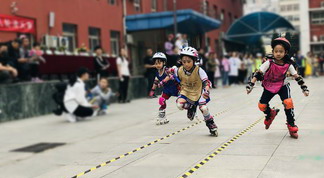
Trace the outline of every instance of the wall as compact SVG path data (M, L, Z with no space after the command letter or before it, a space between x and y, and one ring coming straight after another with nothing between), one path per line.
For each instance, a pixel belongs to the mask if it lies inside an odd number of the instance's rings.
M53 82L35 83L22 83L6 85L0 85L0 122L15 120L50 114L55 107L55 104L52 99L52 95L55 91L54 85L59 81L51 81ZM142 77L134 77L130 79L130 84L128 92L130 99L134 99L148 96L147 95L146 91L147 87L146 79ZM117 78L109 78L110 86L114 91L118 91L119 81ZM91 87L95 85L95 81L89 81L87 86Z
M32 6L30 1L22 0L1 0L0 11L1 14L5 14L12 15L11 12L10 6L13 1L17 2L17 6L19 9L16 15L19 16L35 19L37 28L36 39L38 42L45 34L56 35L62 35L62 24L65 23L77 24L77 47L84 43L89 47L88 30L89 27L101 28L101 39L102 45L110 54L110 30L114 30L118 31L122 34L123 25L122 24L122 2L118 0L116 5L109 5L107 0L102 1L92 0L33 0ZM17 37L16 33L0 32L0 40L10 40ZM54 28L49 29L48 25L49 23L49 12L55 12L55 24Z

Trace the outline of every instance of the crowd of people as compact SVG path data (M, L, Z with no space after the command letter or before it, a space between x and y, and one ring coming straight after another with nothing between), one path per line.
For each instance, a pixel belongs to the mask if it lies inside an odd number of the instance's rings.
M34 43L32 49L30 49L30 41L25 35L19 38L6 43L0 43L0 83L8 83L20 81L29 81L40 82L41 80L39 74L39 67L40 63L44 63L47 61L43 57L43 52L40 47L40 43Z

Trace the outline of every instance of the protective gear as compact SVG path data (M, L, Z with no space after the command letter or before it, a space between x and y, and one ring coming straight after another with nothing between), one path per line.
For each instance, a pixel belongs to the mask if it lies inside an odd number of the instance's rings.
M154 62L156 59L159 59L166 63L167 62L167 58L165 54L161 52L158 52L154 54L152 58Z
M185 107L186 102L182 102L178 101L178 100L177 98L176 104L179 110L188 109L186 108Z
M187 56L191 57L194 61L196 61L198 57L198 53L196 49L192 47L186 47L182 49L180 53L180 58L184 57L182 56Z
M288 53L289 53L291 46L290 42L285 38L284 37L280 37L275 39L271 42L271 46L273 50L274 49L276 45L280 44L283 45L283 46L287 52Z
M293 109L294 107L293 103L292 98L288 98L283 101L283 106L284 104L285 109Z
M160 88L164 86L164 84L168 83L164 80L163 80L159 82L158 85L159 89Z
M166 99L162 97L159 98L159 103L161 106L167 104L165 103Z
M211 87L211 83L210 80L207 80L203 81L203 88L207 87L205 86Z
M268 106L267 104L258 103L258 106L260 110L264 112L264 110L265 112Z
M197 105L190 105L190 106L187 111L187 118L192 121L196 115Z
M305 83L302 77L300 76L295 79L297 82L299 86L300 84L300 86L304 84Z
M251 82L250 81L246 87L246 89L248 92L252 91L255 84Z
M302 85L301 88L303 91L304 92L309 92L308 87L306 85Z
M253 78L254 76L257 80L258 81L262 81L264 78L264 76L262 72L258 70L259 71L257 71L253 74Z
M218 134L217 129L217 125L215 124L214 119L211 115L208 119L205 119L206 125L208 128L212 136L216 136L217 138Z
M204 98L209 98L210 92L208 90L204 89L203 88L203 93L202 94Z
M209 110L207 106L205 105L200 105L199 108L203 115L206 116L204 115L209 115Z

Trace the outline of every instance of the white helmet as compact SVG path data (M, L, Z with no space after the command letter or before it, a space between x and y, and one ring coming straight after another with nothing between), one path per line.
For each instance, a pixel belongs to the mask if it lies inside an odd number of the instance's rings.
M161 52L156 52L153 56L153 58L154 62L156 59L160 59L165 62L167 62L167 58L165 54Z
M186 47L182 49L180 53L180 57L185 56L189 56L191 57L195 60L197 60L198 56L198 53L196 49L192 47L188 46L190 47Z

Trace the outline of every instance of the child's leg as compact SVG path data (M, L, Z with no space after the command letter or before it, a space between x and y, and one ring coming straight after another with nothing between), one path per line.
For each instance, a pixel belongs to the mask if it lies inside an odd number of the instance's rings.
M265 89L264 90L258 104L258 106L260 110L261 111L268 116L270 116L271 110L270 106L269 105L269 101L276 95L272 93Z
M179 97L176 102L177 106L179 110L188 109L190 108L190 104L188 103L186 99Z
M159 102L160 106L159 110L163 110L166 109L166 99L167 101L170 97L170 95L163 93L161 97L159 98Z
M291 125L291 126L295 126L294 111L294 107L292 99L290 93L290 88L288 83L287 85L283 86L279 92L280 93L278 93L281 99L285 109L285 113L287 118L287 123Z

